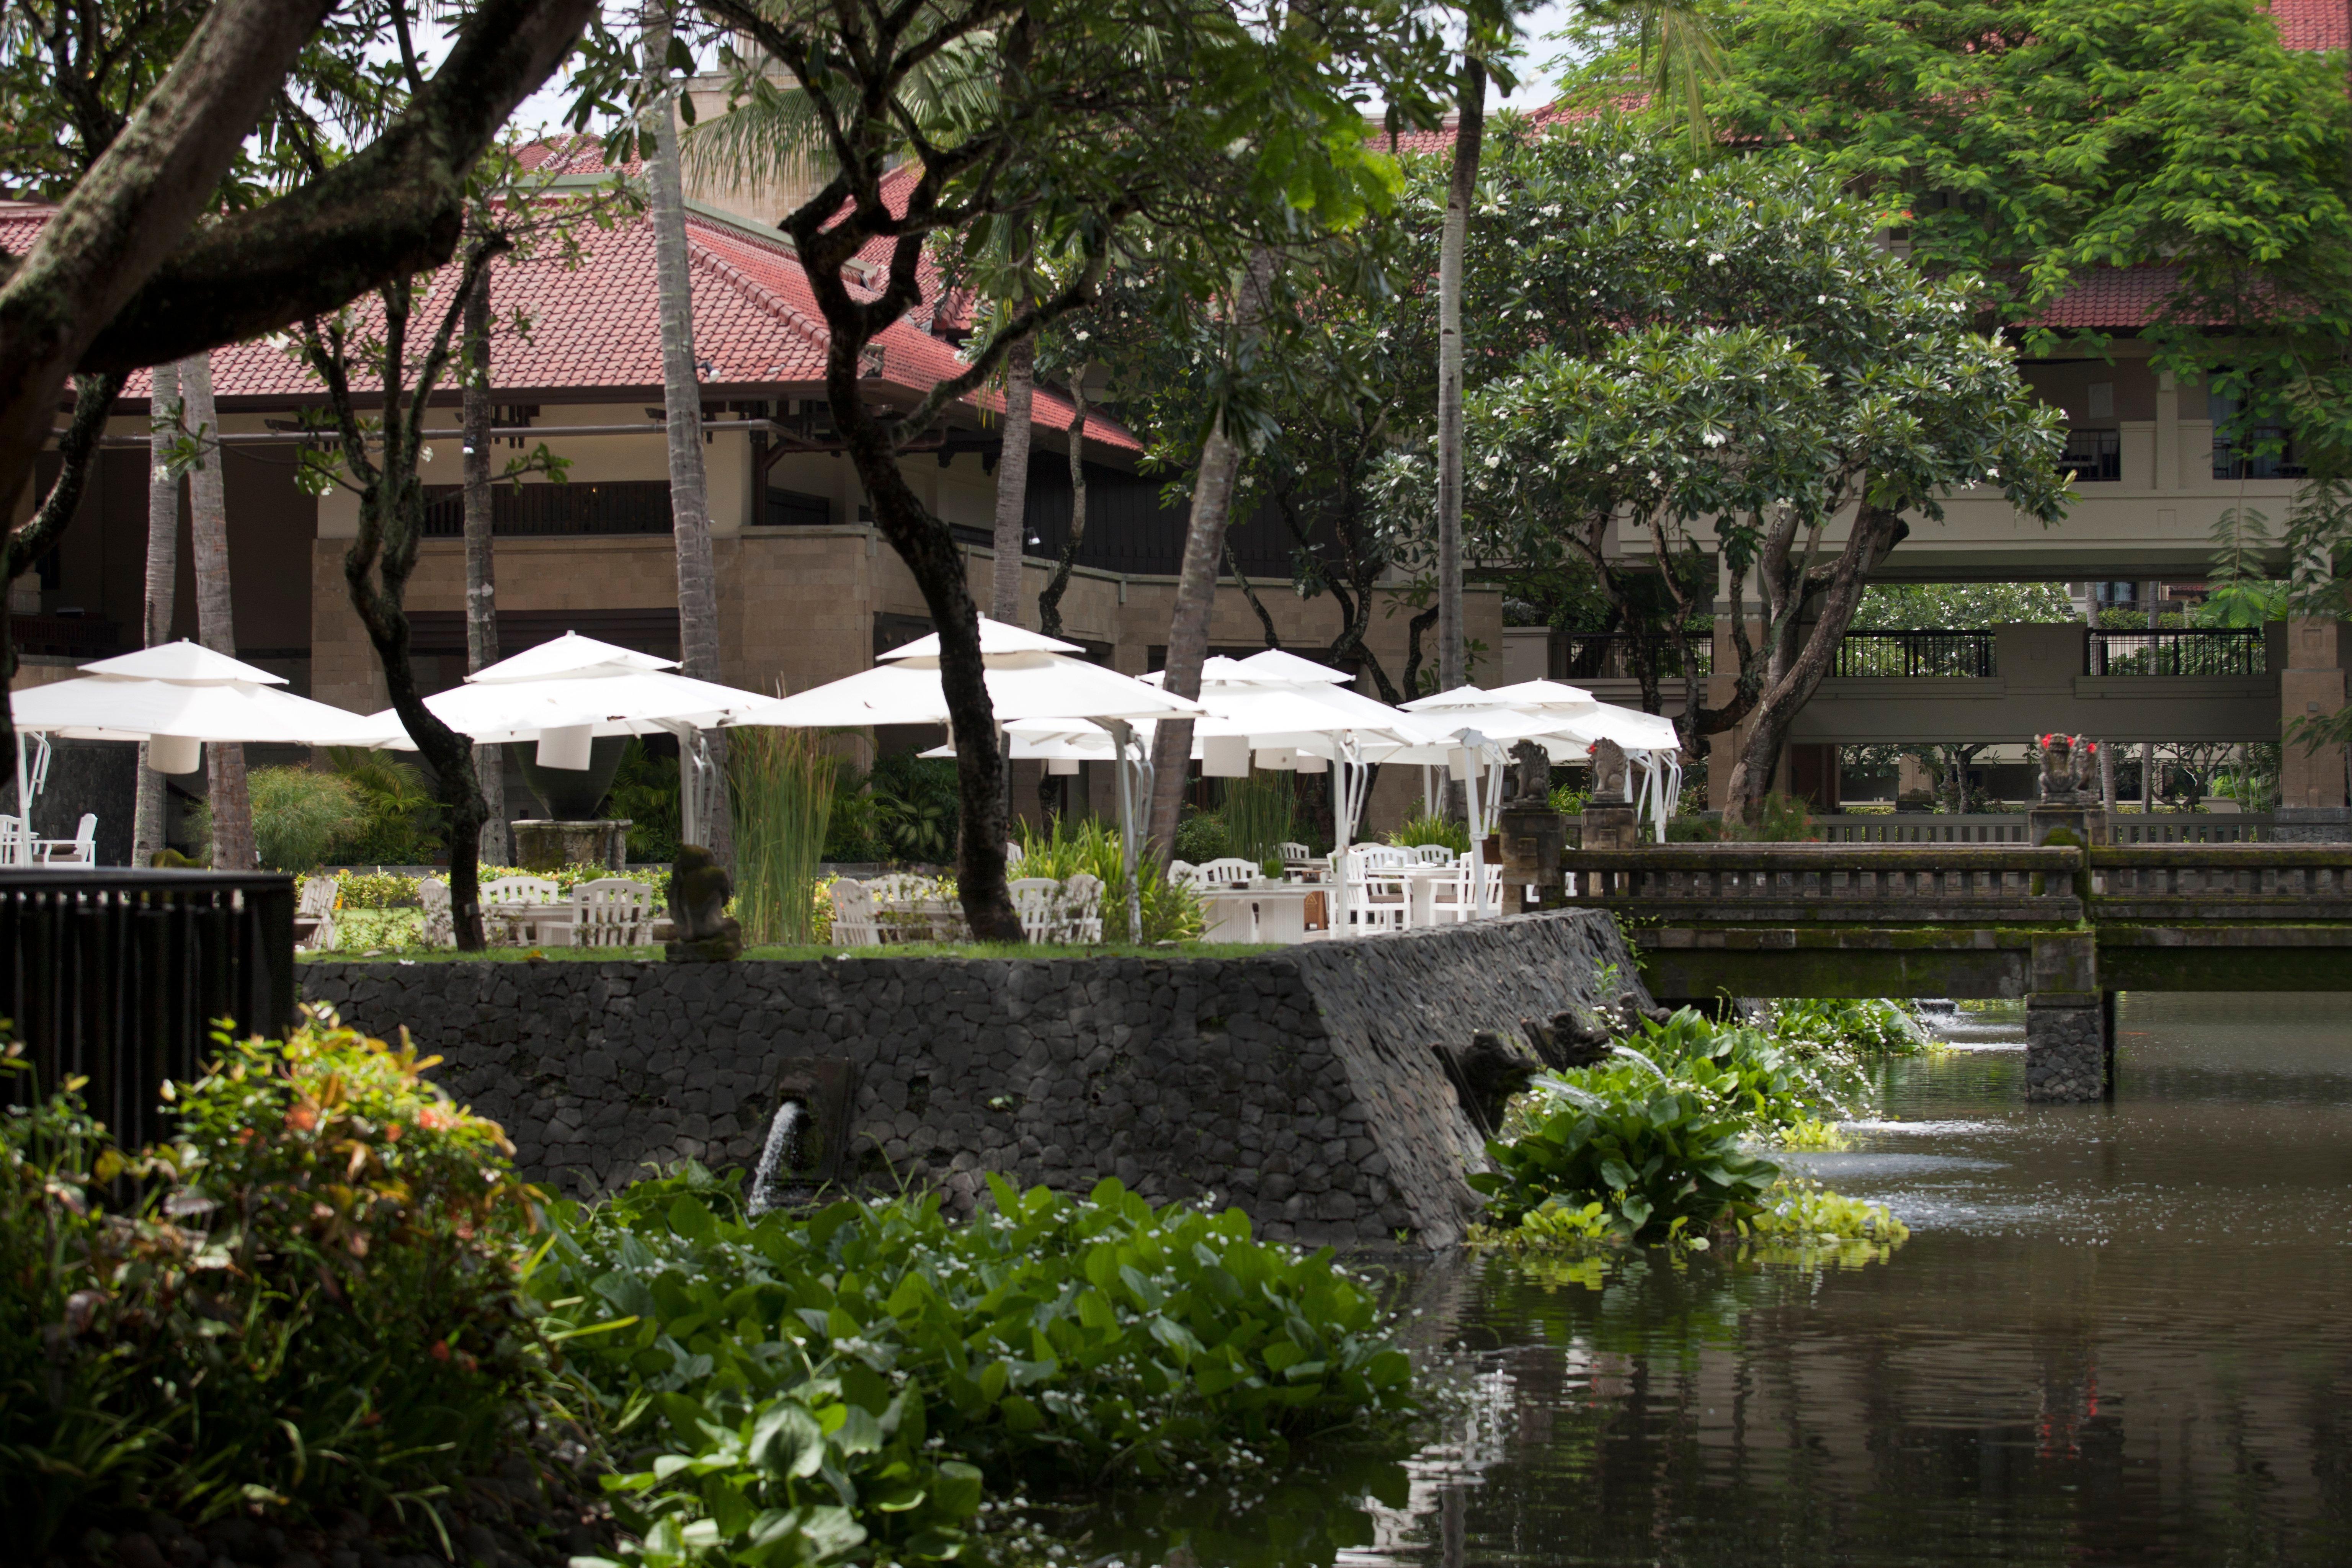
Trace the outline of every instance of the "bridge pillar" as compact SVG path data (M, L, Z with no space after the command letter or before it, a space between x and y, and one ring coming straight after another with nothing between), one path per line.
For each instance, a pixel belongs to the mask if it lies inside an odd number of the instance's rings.
M2029 1101L2059 1103L2098 1101L2110 1093L2113 1042L2113 1005L2098 985L2095 937L2088 931L2037 934L2032 940L2032 988L2027 998L2026 1088Z

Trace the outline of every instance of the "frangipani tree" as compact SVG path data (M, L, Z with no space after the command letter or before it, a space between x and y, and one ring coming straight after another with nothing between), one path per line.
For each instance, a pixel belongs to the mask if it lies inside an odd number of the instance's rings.
M2005 342L1977 331L1973 280L1925 278L1879 242L1877 215L1795 158L1748 159L1696 168L1668 142L1604 127L1504 139L1491 158L1467 318L1480 326L1474 359L1484 374L1468 468L1509 479L1472 522L1484 549L1509 561L1541 561L1572 550L1598 563L1629 527L1649 532L1659 564L1698 551L1719 558L1735 585L1753 585L1763 636L1751 643L1744 605L1732 617L1740 666L1732 696L1717 708L1693 701L1681 722L1687 742L1748 721L1752 726L1729 782L1735 812L1760 801L1789 725L1824 674L1867 579L1918 518L1938 520L1944 497L1967 486L1996 485L2022 514L2051 523L2065 510L2058 415L2030 398ZM1713 593L1681 572L1663 572L1664 594L1635 595L1633 575L1619 567L1601 579L1630 626L1670 609L1664 631L1679 641ZM1540 486L1515 469L1542 456ZM1410 474L1397 484L1402 505L1419 493Z

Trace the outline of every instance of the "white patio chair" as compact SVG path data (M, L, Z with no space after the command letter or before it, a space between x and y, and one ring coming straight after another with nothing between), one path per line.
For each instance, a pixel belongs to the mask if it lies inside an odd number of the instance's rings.
M330 875L309 876L301 879L294 920L297 950L317 952L331 950L335 945L337 931L334 913L340 892L339 878Z
M14 816L0 816L0 864L26 864L31 862L33 844L26 832L23 819Z
M1335 929L1343 926L1356 932L1402 930L1407 922L1409 905L1405 880L1393 874L1396 863L1370 853L1385 847L1358 845L1339 858L1339 889L1341 909L1334 913Z
M1287 865L1310 862L1313 858L1307 845L1294 841L1285 841L1275 846L1276 855Z
M829 889L834 909L832 944L845 947L877 947L881 941L875 903L867 885L845 877L836 879Z
M524 875L498 878L478 889L487 938L495 945L563 945L568 942L571 910L568 900L556 907L563 896L559 884L552 879Z
M95 866L95 837L99 818L95 813L85 813L79 818L74 837L70 839L36 839L32 841L33 860L39 864Z
M1412 847L1415 862L1423 865L1450 865L1455 862L1457 853L1443 844L1426 844Z
M1167 879L1171 883L1198 889L1204 884L1198 867L1181 860L1172 860L1168 868Z
M1008 881L1008 889L1022 923L1024 939L1033 943L1058 941L1062 923L1062 884L1051 878L1021 878Z
M1019 844L1008 841L1005 846L1007 867L1021 865L1024 858L1024 851Z
M1195 868L1199 886L1245 887L1263 877L1263 868L1258 863L1241 858L1231 857L1217 858Z
M454 947L456 943L453 904L448 884L436 879L425 879L419 882L418 893L423 910L423 944L429 947Z
M1465 857L1454 861L1451 875L1436 882L1432 891L1432 914L1433 924L1465 922L1475 917L1475 909L1467 895L1469 885L1469 865Z
M655 916L654 889L648 883L628 879L608 878L576 884L569 900L571 945L582 947L633 946L646 945Z
M1060 940L1075 943L1099 944L1102 941L1102 906L1104 885L1100 879L1087 872L1072 876L1063 886L1061 902L1062 932Z

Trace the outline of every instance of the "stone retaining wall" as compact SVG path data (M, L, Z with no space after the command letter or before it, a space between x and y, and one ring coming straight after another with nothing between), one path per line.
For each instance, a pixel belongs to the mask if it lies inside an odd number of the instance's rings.
M419 1047L446 1058L436 1074L459 1100L505 1124L529 1176L581 1194L608 1190L681 1156L737 1167L757 1161L784 1075L810 1058L847 1060L857 1072L849 1157L864 1176L935 1182L968 1208L987 1170L1080 1191L1112 1174L1157 1201L1211 1192L1246 1209L1272 1235L1319 1241L1385 1240L1405 1232L1433 1247L1455 1240L1476 1205L1461 1176L1481 1155L1481 1142L1429 1047L1641 990L1634 962L1606 915L1573 910L1296 948L1242 959L983 960L849 958L793 963L319 963L302 966L304 999L334 1005L347 1023L383 1036L405 1023Z

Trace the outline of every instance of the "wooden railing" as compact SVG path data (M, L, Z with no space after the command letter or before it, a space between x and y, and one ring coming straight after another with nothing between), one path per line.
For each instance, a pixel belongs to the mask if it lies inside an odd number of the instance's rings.
M289 876L179 871L57 870L0 868L0 1015L25 1047L33 1072L0 1077L0 1101L18 1102L47 1093L71 1075L85 1078L82 1097L124 1147L139 1147L161 1133L159 1091L164 1080L194 1079L209 1051L215 1021L226 1018L238 1029L279 1033L294 1015L293 880Z
M1633 850L1576 851L1564 860L1574 879L1571 904L1609 909L1632 917L1766 923L2001 923L2080 921L2084 911L2075 886L2081 854L2075 848L1964 845L1925 847L1732 843L1659 846Z

